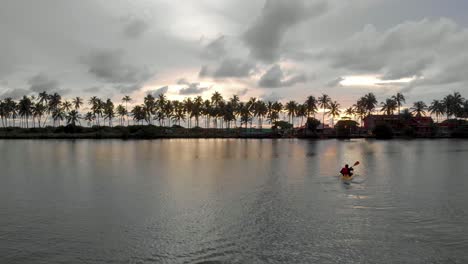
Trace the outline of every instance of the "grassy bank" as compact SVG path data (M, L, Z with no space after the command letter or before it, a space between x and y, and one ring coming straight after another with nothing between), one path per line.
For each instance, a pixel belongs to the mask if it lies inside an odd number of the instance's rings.
M370 135L367 133L353 134L349 134L345 136L334 133L330 133L323 135L308 131L287 129L283 130L239 128L226 129L200 128L165 127L142 125L108 127L104 126L100 127L90 127L70 126L49 127L41 128L24 128L14 127L0 128L0 139L150 139L173 138L325 138L380 138L384 139L399 138L418 138L421 136L411 135L395 135L391 132L382 134ZM468 138L468 127L463 127L443 136L435 134L429 137L423 138Z
M265 129L265 130L239 128L229 129L215 129L193 128L189 129L178 127L137 126L124 127L120 126L112 127L92 127L68 126L37 128L20 128L16 127L0 128L0 139L147 139L170 138L277 138L282 136L279 132Z

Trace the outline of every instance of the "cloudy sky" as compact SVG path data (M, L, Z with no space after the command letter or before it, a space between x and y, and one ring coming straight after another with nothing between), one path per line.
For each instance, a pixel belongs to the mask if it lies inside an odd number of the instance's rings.
M165 93L172 99L201 95L208 98L215 90L227 97L237 94L243 99L256 97L268 100L291 100L304 101L306 96L326 93L346 107L353 104L358 97L368 92L374 92L380 101L402 90L410 102L421 99L428 102L455 91L468 97L468 15L468 0L229 0L204 0L184 1L162 0L0 0L0 98L13 97L45 91L62 93L64 97L96 95L117 100L127 94L138 100L148 93Z

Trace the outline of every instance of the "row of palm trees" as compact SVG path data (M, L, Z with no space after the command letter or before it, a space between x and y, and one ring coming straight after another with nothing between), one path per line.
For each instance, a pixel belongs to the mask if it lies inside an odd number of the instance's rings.
M103 100L93 95L87 102L78 96L70 100L65 100L57 93L50 94L43 92L35 96L23 96L20 100L16 101L11 98L0 99L0 116L2 126L41 127L47 125L59 126L64 122L72 125L81 124L81 120L86 121L88 125L100 126L104 125L113 126L113 122L117 121L120 126L129 125L132 118L134 124L157 124L161 126L181 125L182 120L189 127L199 127L230 128L234 126L252 126L255 119L258 123L258 127L262 128L265 121L272 124L281 119L286 119L294 125L300 118L300 126L304 125L304 118L315 117L317 113L322 112L322 123L325 124L325 116L331 117L332 126L335 118L343 114L351 118L362 119L378 110L378 102L376 97L373 93L369 93L358 99L356 103L342 111L340 104L324 94L318 97L310 96L302 103L294 101L289 101L284 104L277 101L263 101L253 97L242 103L237 95L225 100L219 92L213 93L210 99L204 99L200 96L193 98L186 98L182 101L170 100L164 94L160 94L155 97L151 93L145 96L142 104L136 104L130 109L128 105L134 100L127 95L122 98L121 103L115 106L111 99ZM440 100L435 100L428 106L422 101L415 102L412 107L404 110L418 116L426 115L427 111L437 117L437 123L440 116L468 118L468 102L458 92L448 95ZM398 93L380 103L380 111L387 115L393 115L397 110L400 115L400 109L405 102L404 94ZM85 104L89 106L83 116L80 111Z

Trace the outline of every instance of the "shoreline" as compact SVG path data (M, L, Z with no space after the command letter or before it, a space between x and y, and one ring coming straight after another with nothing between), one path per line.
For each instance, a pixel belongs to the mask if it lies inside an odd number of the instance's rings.
M340 139L344 140L351 139L375 139L380 140L403 139L463 139L463 137L454 137L446 135L442 136L418 137L394 136L391 138L378 138L373 135L365 134L345 136L339 136L331 134L325 135L314 132L308 132L293 130L282 130L238 128L227 129L203 128L192 128L144 126L114 127L78 127L63 126L59 127L33 128L20 128L14 127L4 128L0 128L0 139L74 139L120 139L124 140L129 139L135 140L144 139L283 139L290 138L319 140L334 139Z

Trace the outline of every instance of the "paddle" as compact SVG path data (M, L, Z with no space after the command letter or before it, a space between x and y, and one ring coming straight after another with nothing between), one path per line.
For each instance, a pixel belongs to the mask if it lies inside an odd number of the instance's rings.
M358 161L356 161L352 167L359 165L361 163Z

